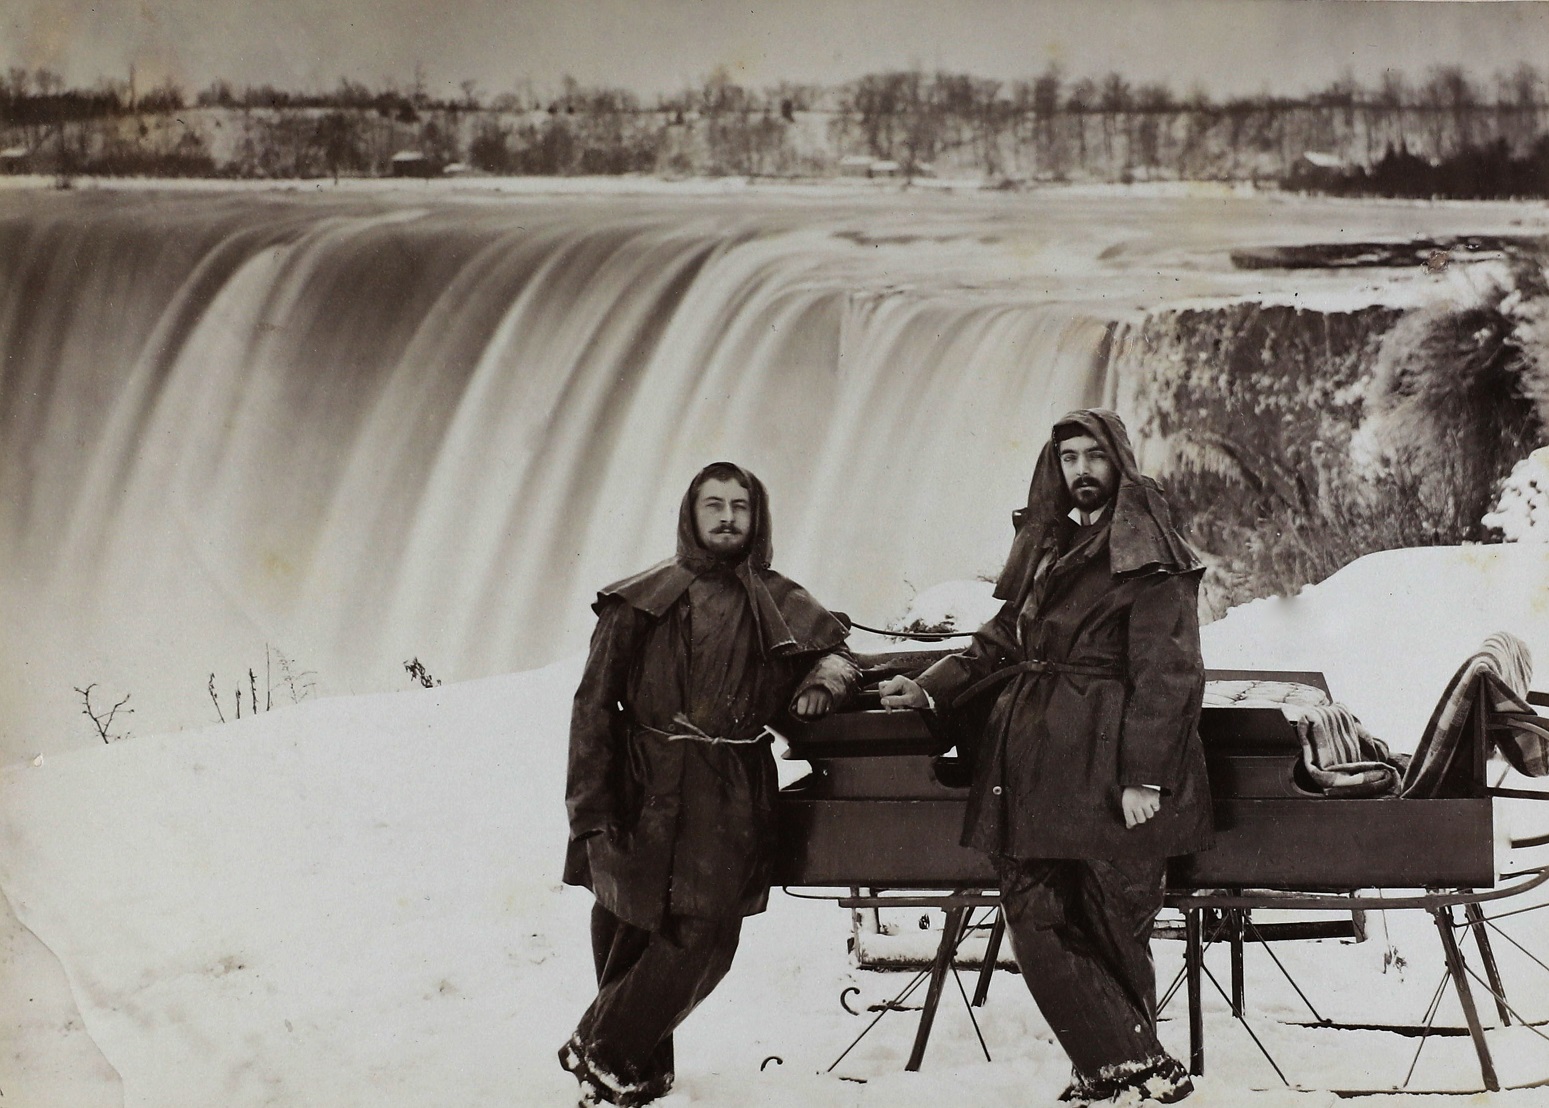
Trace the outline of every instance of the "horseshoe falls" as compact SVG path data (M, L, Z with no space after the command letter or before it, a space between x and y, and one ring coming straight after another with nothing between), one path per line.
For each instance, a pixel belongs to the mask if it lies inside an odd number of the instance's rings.
M1261 296L1286 276L1235 272L1224 259L1229 245L1344 229L1355 207L1296 210L1223 194L1202 198L961 195L801 190L694 195L527 194L392 187L307 191L222 188L0 192L0 753L6 761L101 740L82 712L85 689L99 713L130 696L110 732L140 734L207 723L307 696L408 688L407 661L448 682L543 665L584 649L596 589L671 554L678 501L695 471L722 457L749 466L771 489L776 565L832 607L872 624L900 615L915 589L998 570L1035 456L1053 418L1074 406L1125 405L1124 383L1108 363L1115 332L1163 304ZM1367 233L1409 234L1424 221L1402 205L1360 207Z
M863 621L896 615L913 587L996 568L1040 432L1057 413L1104 399L1102 318L1025 298L906 288L876 249L786 213L471 205L430 208L357 200L340 203L139 195L47 198L0 223L0 469L8 751L43 726L93 738L78 691L95 682L94 706L132 696L117 724L137 732L203 722L290 698L294 672L325 694L405 686L404 662L416 657L440 680L464 679L543 664L584 646L596 588L671 554L677 505L694 471L719 457L747 464L772 490L777 567Z

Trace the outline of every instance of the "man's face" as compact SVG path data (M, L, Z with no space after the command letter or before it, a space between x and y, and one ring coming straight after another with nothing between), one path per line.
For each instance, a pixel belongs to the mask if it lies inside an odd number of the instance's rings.
M1083 434L1058 442L1058 454L1066 486L1076 506L1085 512L1092 512L1108 502L1114 495L1117 485L1117 472L1116 467L1105 446L1089 435Z
M716 556L729 559L741 554L748 544L752 520L750 496L746 487L732 479L710 478L701 485L696 496L694 508L697 531L701 544Z

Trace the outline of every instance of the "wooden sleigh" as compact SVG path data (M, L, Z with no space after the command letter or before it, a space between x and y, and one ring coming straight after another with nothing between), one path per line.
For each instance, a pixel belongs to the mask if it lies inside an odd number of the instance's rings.
M1295 728L1277 707L1206 705L1200 721L1215 808L1216 846L1170 865L1168 904L1182 915L1181 925L1158 928L1158 936L1183 939L1185 967L1160 999L1164 1008L1181 986L1187 998L1191 1072L1205 1072L1203 983L1212 983L1286 1085L1292 1085L1248 1023L1243 952L1257 943L1286 971L1269 944L1282 940L1353 937L1364 911L1427 911L1436 923L1447 983L1458 998L1486 1091L1502 1088L1473 989L1478 985L1492 998L1499 1025L1524 1024L1549 1041L1511 1006L1501 979L1490 935L1500 931L1487 908L1549 883L1549 868L1525 869L1497 878L1493 806L1498 798L1546 799L1549 793L1491 787L1486 774L1491 750L1510 735L1549 745L1549 724L1519 700L1503 708L1499 684L1480 679L1462 704L1453 746L1430 772L1425 797L1341 799L1313 792L1299 768L1304 750ZM777 800L780 841L776 881L790 890L843 889L832 897L851 909L940 908L946 916L934 961L876 1019L921 985L928 986L907 1069L919 1069L956 950L972 930L989 931L973 1000L958 982L970 1010L984 1003L1003 935L992 869L984 855L958 845L968 791L966 767L946 754L976 721L970 717L945 725L924 713L877 710L874 684L894 672L919 672L939 651L862 658L872 688L853 709L789 731L786 757L810 762L812 773L781 790ZM1329 692L1322 673L1225 670L1208 672L1209 681L1292 681ZM1259 923L1252 913L1267 910L1345 913L1345 918ZM1208 971L1205 952L1219 943L1230 951L1230 992ZM1435 1001L1423 1023L1393 1030L1425 1038L1451 1029L1435 1029ZM1475 945L1481 969L1471 966L1459 934ZM1377 1090L1325 1090L1351 1095L1412 1090L1401 1087ZM1530 693L1527 704L1549 706L1549 694Z

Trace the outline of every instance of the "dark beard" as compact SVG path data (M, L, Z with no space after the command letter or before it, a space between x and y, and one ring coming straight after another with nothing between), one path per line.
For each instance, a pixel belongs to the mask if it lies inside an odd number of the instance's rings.
M734 552L720 552L700 547L691 555L679 559L681 564L697 575L719 571L725 572L733 570L747 559L750 544L746 543Z
M1089 514L1100 510L1112 500L1112 495L1107 493L1099 484L1084 484L1070 490L1070 494L1073 505L1080 510Z

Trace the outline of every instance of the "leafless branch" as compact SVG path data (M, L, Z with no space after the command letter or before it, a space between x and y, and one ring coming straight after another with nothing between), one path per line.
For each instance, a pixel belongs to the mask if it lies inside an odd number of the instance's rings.
M119 734L113 734L110 729L121 708L127 716L135 710L125 707L131 696L127 694L104 714L92 707L90 696L92 690L97 687L96 683L91 683L83 689L77 686L73 689L83 697L83 713L91 719L97 732L105 744L126 736Z

